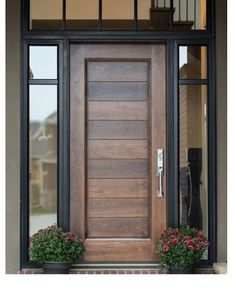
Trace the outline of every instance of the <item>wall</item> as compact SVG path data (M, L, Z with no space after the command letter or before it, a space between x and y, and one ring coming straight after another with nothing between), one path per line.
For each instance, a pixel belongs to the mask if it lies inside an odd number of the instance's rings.
M20 235L20 0L6 0L7 11L6 18L7 35L6 42L6 77L7 81L6 86L6 164L6 214L6 273L15 273L19 270L20 256L20 245L19 241Z
M217 163L217 194L218 199L217 203L218 207L217 215L218 223L217 221L218 229L218 252L217 254L219 262L225 262L227 259L227 247L226 249L227 241L227 150L227 110L227 62L227 20L226 22L227 14L227 1L216 0L216 35L217 71L216 77L217 85Z

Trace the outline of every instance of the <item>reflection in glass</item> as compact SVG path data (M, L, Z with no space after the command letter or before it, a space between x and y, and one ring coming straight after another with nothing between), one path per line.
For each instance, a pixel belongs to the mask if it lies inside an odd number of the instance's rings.
M29 64L30 62L29 77L31 79L56 79L57 77L57 46L30 46L30 59Z
M151 0L139 0L138 3L138 29L141 30L151 30L155 29L150 25L150 14Z
M98 28L99 8L99 0L67 0L66 3L66 28L70 30L89 30L96 29Z
M143 30L172 30L177 31L200 30L205 30L207 27L206 12L207 0L196 0L192 1L188 0L173 0L173 11L171 8L171 0L138 0L138 29Z
M30 173L29 190L30 194L29 199L29 230L30 236L40 229L57 222L57 86L51 85L31 85L29 90L30 98L30 120L29 139Z
M206 11L207 13L207 0L193 0L195 1L187 0L174 0L174 30L191 30L189 29L198 30L206 30L207 26Z
M207 0L174 0L172 9L170 0L138 0L138 30L171 30L178 31L201 30L206 30L207 26ZM99 10L99 2L102 2L103 29L114 30L131 30L135 29L134 20L134 0L72 0L66 0L66 27L67 30L95 30L100 29L98 20ZM64 29L63 24L63 0L30 0L30 29L35 30L59 30Z
M63 27L63 20L62 22L63 16L63 0L30 0L30 29L35 30L47 30L62 29Z
M208 193L207 158L207 86L191 85L182 85L180 88L180 115L179 119L180 123L180 199L180 224L183 225L187 224L200 229L208 236Z
M102 12L103 24L103 29L112 29L123 30L134 29L134 1L132 0L118 0L120 1L112 0L103 0Z
M207 77L207 47L205 46L180 46L179 51L179 69L180 79L206 79Z

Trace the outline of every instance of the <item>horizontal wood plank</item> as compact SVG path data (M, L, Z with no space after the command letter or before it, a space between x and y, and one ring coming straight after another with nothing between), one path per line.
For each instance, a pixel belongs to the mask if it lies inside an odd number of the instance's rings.
M88 218L88 222L90 217L102 217L100 218L109 217L148 217L148 199L144 198L113 198L115 199L109 198L89 198L87 204Z
M148 197L149 193L149 180L147 179L88 179L88 197L104 197L102 198L109 197Z
M87 97L89 101L143 101L147 100L148 96L148 83L146 82L88 82L87 87Z
M88 120L147 120L147 102L145 101L134 102L122 101L113 101L108 102L102 101L104 102L98 101L99 102L94 101L90 101L89 103L88 101Z
M156 259L156 253L152 246L152 241L147 238L146 239L134 240L125 241L117 239L113 241L106 240L88 239L85 241L86 251L83 258L87 262L137 262L136 263L149 261L154 262Z
M132 140L139 139L148 139L148 122L146 121L90 121L88 124L88 138L91 139L134 139Z
M97 238L101 237L108 238L142 238L147 237L148 233L148 226L149 222L148 218L99 218L89 218L88 221L87 228L88 234L88 238Z
M149 174L148 164L148 160L105 160L103 159L99 160L89 159L88 162L88 178L148 178Z
M91 159L100 158L106 158L110 158L117 159L115 158L124 159L132 159L136 158L147 159L148 157L148 141L146 140L91 140L89 141L88 142L88 158L93 158Z
M144 61L88 61L88 81L148 81L148 63Z

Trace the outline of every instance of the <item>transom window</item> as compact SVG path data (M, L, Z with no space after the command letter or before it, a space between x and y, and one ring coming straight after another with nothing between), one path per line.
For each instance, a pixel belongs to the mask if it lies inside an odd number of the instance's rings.
M202 30L206 30L207 26L207 0L117 0L49 0L30 0L30 22L29 24L30 30L121 30L157 30L166 31L170 30L177 31Z

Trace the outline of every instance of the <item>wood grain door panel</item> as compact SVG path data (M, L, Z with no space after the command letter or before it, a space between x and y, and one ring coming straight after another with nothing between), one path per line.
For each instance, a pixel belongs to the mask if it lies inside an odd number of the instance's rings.
M148 196L150 183L148 179L128 179L124 178L126 179L89 179L88 182L88 193L89 197L102 197L107 198L111 197L115 198L124 197L143 197L147 198Z
M166 198L156 198L158 180L156 176L156 148L165 148L165 47L161 45L71 45L71 83L70 158L70 191L70 220L71 230L80 234L85 241L87 250L83 258L83 262L151 262L155 260L155 246L161 230L166 226ZM164 191L166 186L164 178Z
M148 92L148 83L146 82L121 82L115 81L117 82L89 82L87 85L87 97L89 101L143 101L147 100Z
M147 115L147 109L148 105L146 101L140 101L136 102L132 101L131 102L127 101L108 101L110 102L102 101L94 102L96 101L91 101L89 102L88 103L88 119L91 120L147 120L148 116Z
M125 238L145 238L149 236L148 229L148 225L149 223L148 218L144 217L137 218L135 217L128 217L102 218L104 217L99 218L95 217L96 218L90 218L88 224L88 229L87 238L96 238L100 236L104 238L116 238L120 237Z
M147 76L148 69L148 62L142 62L138 60L132 61L125 61L114 59L111 61L92 61L88 63L88 79L90 82L99 81L103 81L107 82L112 81L124 81L122 82L131 81L137 82L140 81L148 81L148 74Z
M131 159L139 159L147 159L148 157L148 141L146 140L91 140L89 141L88 150L88 158L91 159Z
M149 214L148 211L149 210L148 203L149 202L147 198L132 198L134 197L128 198L115 198L92 198L88 199L87 204L88 205L87 212L88 217L104 217L110 218L121 217L148 217Z
M141 140L148 139L148 122L146 121L90 121L88 125L88 137L89 139L110 140L108 139L125 140L130 139L137 140Z
M126 160L116 159L89 159L88 162L88 175L87 173L88 178L144 178L149 178L149 165L148 160L142 159L129 160L125 159Z

